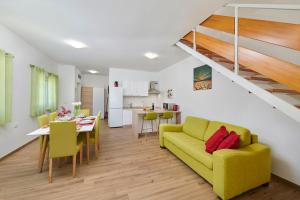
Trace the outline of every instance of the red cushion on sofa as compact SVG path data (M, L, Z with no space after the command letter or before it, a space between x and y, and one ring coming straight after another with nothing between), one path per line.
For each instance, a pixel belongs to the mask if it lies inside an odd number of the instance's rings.
M231 131L229 135L220 143L217 149L217 150L222 149L235 149L239 147L239 137L241 136L237 135L234 131Z
M212 153L217 150L217 149L220 144L228 135L228 131L227 131L225 126L221 126L206 142L205 144L206 146L206 152L211 153Z

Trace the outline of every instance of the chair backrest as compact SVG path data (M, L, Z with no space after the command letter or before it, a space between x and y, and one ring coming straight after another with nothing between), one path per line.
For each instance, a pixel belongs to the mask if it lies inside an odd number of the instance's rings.
M49 124L49 119L47 115L45 114L46 115L42 115L38 117L38 124L40 128L41 128Z
M50 122L50 128L49 149L49 157L51 158L69 156L76 154L77 150L77 139L76 126L76 122L74 121L69 121L67 122Z
M57 116L57 112L53 112L49 114L49 120L50 122L55 121L58 115Z
M100 111L97 115L95 125L95 140L98 141L98 139L100 136L101 121L101 113Z
M80 109L79 114L79 115L82 114L86 116L90 116L90 109Z
M173 112L164 112L161 117L161 118L165 119L169 119L173 118Z
M144 120L153 120L157 119L157 115L159 115L155 112L147 112L144 117Z

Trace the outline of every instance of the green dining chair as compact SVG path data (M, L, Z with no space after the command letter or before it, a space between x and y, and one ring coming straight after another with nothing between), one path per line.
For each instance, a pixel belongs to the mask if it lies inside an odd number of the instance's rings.
M58 115L57 112L53 112L49 114L49 120L50 122L55 121Z
M161 115L159 117L158 129L159 131L159 127L160 125L162 120L166 120L167 125L169 121L169 119L172 119L173 117L173 112L168 111L166 112L165 112Z
M93 144L94 145L94 149L95 157L98 158L98 154L100 149L100 137L101 119L101 112L99 112L95 120L95 126L94 130L90 133L89 142L89 144ZM78 137L80 141L81 141L85 144L87 143L85 134L82 134Z
M41 128L49 124L49 119L47 115L45 114L46 115L42 115L38 117L38 124L40 128Z
M49 149L49 183L53 182L52 181L52 167L53 159L56 158L71 156L73 157L73 177L77 176L76 175L76 156L79 151L80 153L80 165L82 162L82 155L83 157L82 148L82 142L78 142L77 139L76 126L76 122L74 121L68 121L66 122L50 122L50 128Z
M97 115L95 123L95 128L90 137L90 144L94 144L95 157L98 158L98 153L100 149L100 135L101 119L101 113L100 111Z
M77 114L79 115L84 114L82 115L89 116L90 116L90 109L80 109L79 113Z
M142 121L141 134L143 133L143 130L151 129L150 128L144 128L144 123L145 121L149 121L151 122L151 126L152 134L154 131L153 124L154 120L156 122L158 114L155 112L149 111L151 112L147 112L144 116Z

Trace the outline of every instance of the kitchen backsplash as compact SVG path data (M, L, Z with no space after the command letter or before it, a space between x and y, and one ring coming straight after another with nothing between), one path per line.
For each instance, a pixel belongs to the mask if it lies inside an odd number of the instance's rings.
M160 95L150 95L146 97L135 96L137 97L128 96L124 96L123 103L125 108L131 107L129 106L132 105L132 107L151 107L152 103L156 104L155 105L155 107L160 107L161 105L162 104Z

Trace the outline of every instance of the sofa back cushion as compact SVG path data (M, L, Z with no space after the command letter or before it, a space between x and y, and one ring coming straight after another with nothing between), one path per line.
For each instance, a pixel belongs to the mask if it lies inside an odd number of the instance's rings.
M240 136L240 141L239 143L240 147L243 147L248 145L251 144L251 135L249 130L245 128L238 126L222 122L214 121L210 121L208 126L205 132L204 137L204 141L207 141L221 126L225 126L228 132L234 131L234 132Z
M208 126L209 122L207 119L200 118L194 117L188 116L190 117L187 117L184 124L183 125L183 132L184 132L189 135L195 138L202 140L204 140L204 134Z

